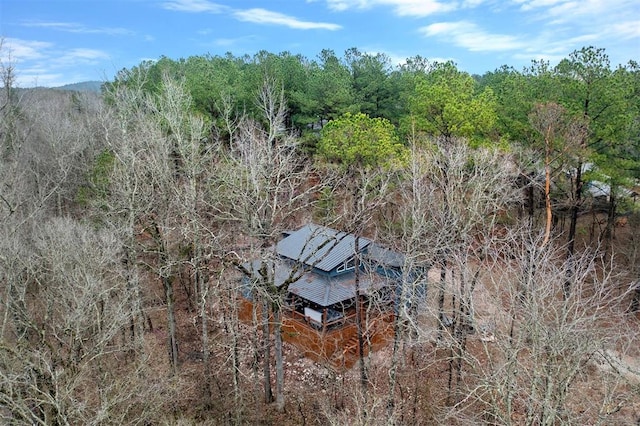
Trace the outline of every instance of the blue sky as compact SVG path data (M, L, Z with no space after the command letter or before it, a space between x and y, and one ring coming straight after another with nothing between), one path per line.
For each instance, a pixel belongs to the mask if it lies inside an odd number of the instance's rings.
M454 60L460 69L480 75L506 64L521 69L535 59L549 60L553 65L574 50L591 45L605 49L613 66L633 60L640 61L640 0L634 0L355 0L0 0L0 37L4 38L0 56L4 64L14 64L20 87L43 86L47 87L88 80L111 80L117 71L163 55L175 59L204 54L221 55L231 51L236 57L264 50L274 53L286 51L315 59L322 49L333 49L339 57L349 48L356 47L363 52L387 54L395 64L416 55L433 60Z

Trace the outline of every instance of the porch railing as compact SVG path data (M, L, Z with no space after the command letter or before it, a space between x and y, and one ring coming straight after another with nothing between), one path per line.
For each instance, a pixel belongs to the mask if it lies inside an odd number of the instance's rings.
M338 328L338 326L343 326L349 324L354 324L356 315L355 312L351 312L337 319L323 323L321 323L304 314L299 312L292 308L285 308L284 312L292 319L306 323L319 330L325 331L333 327Z

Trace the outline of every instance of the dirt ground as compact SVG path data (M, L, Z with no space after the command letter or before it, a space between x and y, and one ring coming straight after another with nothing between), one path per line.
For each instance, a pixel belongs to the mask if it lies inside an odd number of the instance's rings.
M359 374L358 365L347 371L334 371L305 357L293 346L284 343L285 387L286 408L284 414L276 413L272 404L264 404L262 400L262 370L251 362L253 350L250 346L253 332L249 327L242 326L242 382L253 396L244 400L248 419L262 419L255 424L333 424L346 424L356 408ZM585 424L632 426L640 424L640 314L628 314L618 328L627 333L625 346L606 348L592 356L571 385L579 399L567 402L570 408L584 414ZM214 397L220 399L219 406L202 408L203 365L198 315L193 306L188 303L182 291L178 291L177 312L181 361L179 377L171 379L170 389L180 401L173 409L178 418L198 418L204 414L203 424L228 424L230 408L222 405L230 403L231 385L227 374L229 362L227 349L215 346L225 336L224 321L212 310L210 333ZM421 345L421 360L425 367L414 371L405 369L400 380L413 384L404 386L400 398L405 405L413 397L414 407L432 412L422 417L431 421L406 422L409 424L475 424L479 417L469 414L466 421L451 417L451 408L444 403L447 371L443 358L448 352L437 343L436 291L431 287L429 300L424 304L419 326L421 333L415 339L416 345ZM471 358L480 363L486 361L487 349L505 339L506 331L497 326L495 320L504 310L495 294L494 281L481 279L476 286L473 296L474 306L475 333L468 336L467 350ZM149 350L156 362L159 377L169 370L166 353L166 313L162 306L162 291L160 285L150 296L151 304L158 307L150 311L154 329L149 335ZM371 354L368 361L373 393L380 396L388 390L388 379L392 349L391 345ZM625 223L626 228L616 229L618 239L636 238L634 230ZM517 424L527 406L516 406L512 420ZM439 270L431 270L429 277L431 284L439 281ZM585 219L582 236L585 240L589 238L589 222ZM402 347L404 357L414 356L411 348ZM415 389L429 389L424 394L416 395ZM462 378L470 377L466 371Z

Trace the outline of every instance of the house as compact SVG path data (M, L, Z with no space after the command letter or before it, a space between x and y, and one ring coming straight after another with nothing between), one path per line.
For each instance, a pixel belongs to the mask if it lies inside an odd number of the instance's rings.
M242 265L245 275L243 289L245 309L254 309L253 300L256 288L253 284L269 282L283 295L282 335L284 340L296 346L308 356L320 362L327 362L335 367L350 367L358 359L359 343L357 337L356 304L360 302L363 333L366 341L365 351L375 350L385 345L393 336L393 323L395 298L402 275L405 259L403 255L380 246L369 239L314 224L308 224L297 230L287 233L272 249L269 260L256 260Z

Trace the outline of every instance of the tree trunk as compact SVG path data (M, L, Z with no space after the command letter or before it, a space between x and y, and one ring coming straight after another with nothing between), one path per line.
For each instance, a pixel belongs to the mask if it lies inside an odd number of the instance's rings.
M389 371L389 398L387 404L387 420L388 424L393 424L393 420L395 405L395 391L397 384L397 373L400 351L400 343L403 336L404 329L401 315L401 311L408 298L406 294L406 290L408 278L406 272L403 275L402 284L400 288L400 293L395 299L394 319L393 326L394 332L392 352L391 365ZM410 297L412 305L417 305L418 297ZM412 316L413 314L414 306L412 306Z
M230 340L230 346L229 353L231 358L233 393L233 424L240 424L242 411L240 380L240 366L239 343L240 330L239 329L239 308L238 303L239 297L237 287L233 284L225 288L225 294L227 298L225 313L224 329ZM252 366L253 374L257 373L257 357L255 354L257 350L257 338L255 337L258 327L253 327L252 344L254 351ZM252 312L252 316L253 324L257 324L256 311L255 303L253 303Z
M605 254L607 254L611 248L614 235L615 222L617 211L617 199L615 195L614 187L615 186L611 185L610 190L608 207L607 216L607 222L605 230L604 238L605 246Z
M452 295L452 307L453 313L451 329L451 333L454 338L454 342L451 346L450 351L448 374L448 384L447 405L451 405L453 400L452 396L454 392L453 386L454 366L460 355L458 346L457 345L459 338L459 326L458 322L459 310L456 304L458 299L454 292ZM452 287L455 287L455 278L452 271Z
M566 277L563 288L563 294L565 298L568 298L571 290L571 285L574 275L574 267L575 241L577 222L581 205L582 191L582 162L579 162L576 168L576 174L575 181L573 185L574 191L574 202L571 208L570 225L568 237L567 252L567 260Z
M360 292L360 270L359 247L359 235L355 234L354 249L355 254L354 261L354 275L356 308L356 329L358 345L358 350L361 390L363 399L362 408L360 414L362 422L366 424L368 415L367 405L368 393L368 377L364 354L365 344L363 301Z
M365 396L366 396L366 391L368 380L365 361L364 357L365 339L363 328L363 313L362 298L360 292L360 276L359 247L359 236L355 235L355 253L354 264L355 266L354 273L356 305L356 326L358 345L358 350L360 370L360 379L362 388Z
M193 262L195 271L194 270L195 279L200 301L200 314L202 325L201 335L202 345L203 365L205 402L205 407L210 408L212 404L212 395L211 384L212 374L210 362L209 340L208 331L208 316L207 312L208 286L200 269L200 250L196 242L194 248L196 257Z
M545 205L546 215L545 230L544 239L542 243L543 246L546 245L550 238L552 225L552 210L550 194L551 176L550 164L551 162L551 141L548 136L545 139Z
M446 270L447 264L446 259L443 258L441 261L440 278L439 284L438 303L438 327L437 340L441 341L444 329L444 320L445 322L444 313L444 309L446 278Z
M528 201L528 209L529 225L533 225L534 221L535 209L535 188L533 183L535 178L535 174L531 172L530 176L531 182L529 182L527 193Z
M265 403L269 403L273 402L273 397L271 383L271 363L270 354L271 350L269 317L270 313L269 301L265 298L262 309L263 319L263 367L264 389L264 395Z
M125 272L128 292L131 296L131 308L129 326L129 337L137 350L143 349L143 334L145 325L145 314L141 294L137 263L137 253L134 247L135 243L135 238L132 231L128 238L129 242L124 244L123 250L124 254ZM129 229L133 230L133 226L131 223ZM123 334L127 333L123 329Z
M461 276L459 311L459 317L457 323L457 329L456 334L458 357L457 355L455 367L456 375L455 381L456 385L456 391L461 381L461 376L463 357L466 351L467 335L473 330L473 322L472 295L480 273L479 268L474 275L468 291L465 287L465 282L463 277Z
M400 319L397 311L394 318L394 335L392 351L391 365L389 371L389 389L387 407L387 424L393 424L392 420L394 415L395 401L395 390L397 383L397 375L400 340Z
M640 279L636 281L635 286L633 290L633 297L629 308L629 312L634 313L640 312Z
M280 412L284 411L284 406L285 402L284 397L284 380L283 357L283 348L281 324L282 315L280 306L277 306L274 310L274 345L276 364L276 409Z
M169 266L168 255L164 238L157 223L153 222L152 227L155 234L154 237L157 247L159 264L157 265L161 279L165 295L165 302L167 306L167 320L169 355L173 374L177 374L178 358L178 346L176 332L175 305L174 296L173 280L168 271L162 271Z
M167 306L167 321L169 344L169 353L173 374L177 374L178 356L178 346L176 334L175 305L174 307L174 296L172 278L168 276L163 276L162 281L165 294L165 298Z

